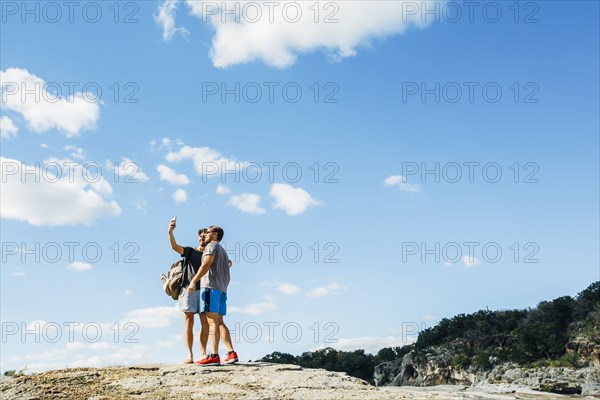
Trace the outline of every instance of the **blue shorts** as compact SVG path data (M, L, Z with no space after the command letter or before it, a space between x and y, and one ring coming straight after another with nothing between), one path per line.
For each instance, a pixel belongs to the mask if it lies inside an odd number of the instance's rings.
M200 291L196 290L192 292L189 292L187 287L181 289L178 300L178 304L181 311L186 312L190 312L195 314L197 313L199 314L201 310L200 307Z
M214 289L207 288L203 288L199 291L201 292L200 301L200 313L212 312L217 313L222 315L226 315L226 304L227 296L224 292Z

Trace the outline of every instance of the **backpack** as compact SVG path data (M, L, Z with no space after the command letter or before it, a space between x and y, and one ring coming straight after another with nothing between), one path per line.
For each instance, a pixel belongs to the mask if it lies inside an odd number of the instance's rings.
M165 292L168 295L174 300L178 300L182 282L184 269L184 264L183 259L172 264L166 276L163 273L161 276L162 285Z

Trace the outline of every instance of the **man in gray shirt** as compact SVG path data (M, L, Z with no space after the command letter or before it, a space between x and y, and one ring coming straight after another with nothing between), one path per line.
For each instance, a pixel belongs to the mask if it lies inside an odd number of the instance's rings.
M196 289L196 283L201 280L201 303L200 312L205 314L211 327L211 334L212 347L210 355L197 363L205 366L220 365L220 358L218 352L219 342L221 338L220 332L222 328L225 334L223 340L228 350L228 354L225 363L232 364L238 361L238 357L233 348L229 331L223 322L223 317L226 313L227 290L230 280L230 268L228 255L225 250L220 244L224 234L223 229L217 226L211 226L206 233L205 239L207 243L204 249L200 268L190 283L188 291L193 293Z

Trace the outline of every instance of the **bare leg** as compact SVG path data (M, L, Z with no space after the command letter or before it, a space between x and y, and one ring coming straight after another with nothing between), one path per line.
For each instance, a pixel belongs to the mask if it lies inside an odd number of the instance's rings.
M228 351L230 352L234 351L231 339L230 332L228 328L225 324L224 322L223 322L220 327L220 336L224 343Z
M210 328L206 315L202 312L200 315L201 326L200 339L200 356L199 361L207 357L206 349L208 341Z
M211 352L213 354L218 354L218 350L220 338L220 327L222 324L222 315L212 312L207 312L206 314L208 322L211 328L210 334L212 343Z
M194 317L194 313L190 313L186 312L185 315L184 332L184 336L186 344L188 354L188 358L183 362L186 364L193 363L193 354L192 350L193 344L193 333Z

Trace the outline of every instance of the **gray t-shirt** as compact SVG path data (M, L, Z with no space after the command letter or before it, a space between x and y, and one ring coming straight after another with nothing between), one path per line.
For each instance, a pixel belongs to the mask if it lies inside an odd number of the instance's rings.
M230 280L229 258L224 248L217 242L210 242L205 248L202 257L202 262L207 255L214 255L214 260L207 274L204 275L201 280L201 288L210 288L222 291L222 292L226 293Z

